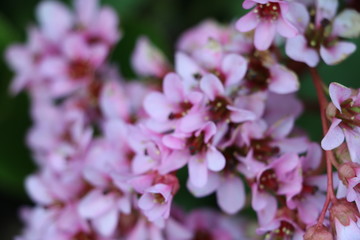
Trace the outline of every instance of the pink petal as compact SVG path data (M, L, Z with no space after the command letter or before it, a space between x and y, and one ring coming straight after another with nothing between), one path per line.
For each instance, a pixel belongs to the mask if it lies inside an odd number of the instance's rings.
M187 133L189 133L195 131L199 129L203 126L205 122L205 118L203 113L202 112L199 112L195 113L189 114L182 118L179 125L179 129L184 132Z
M90 53L89 48L83 37L80 35L78 35L73 34L66 37L63 44L63 50L66 56L71 60L84 59L88 60Z
M329 65L334 65L339 63L346 59L346 58L356 50L356 46L354 43L341 41L343 42L341 42L336 43L335 46L330 47L332 48L326 48L322 45L320 49L320 54L325 63Z
M154 168L158 165L158 162L154 159L153 159L148 156L137 154L132 160L131 164L132 168L132 171L136 174L141 174L146 172Z
M106 59L106 58L108 55L108 47L103 44L96 44L91 47L89 55L89 61L94 68L96 68L103 64Z
M192 231L183 225L174 220L174 219L171 218L167 220L166 229L165 227L166 235L168 236L172 236L177 238L175 239L192 239L193 235Z
M231 112L230 118L232 122L238 123L248 121L252 121L258 118L257 117L253 112L247 110L241 109L231 106L227 106L227 110L228 108Z
M207 162L206 161L203 156L193 156L189 161L188 165L189 173L189 178L192 184L197 187L202 187L206 185L208 178Z
M117 210L118 209L112 209L112 210L108 212L100 217L93 219L93 222L94 226L100 235L107 237L111 236L114 232L116 228L118 223L119 213Z
M172 195L171 194L172 187L169 185L161 183L159 183L155 185L149 188L148 188L147 192L156 194L157 193L161 194L164 197L165 201L169 201Z
M198 85L198 80L195 79L194 75L197 74L203 74L204 72L198 64L197 62L187 55L181 52L178 52L175 57L175 72L179 74L182 78L183 79L187 89L190 89Z
M216 134L217 130L217 129L216 125L212 122L207 122L207 123L203 125L203 127L199 130L197 131L195 135L198 136L202 133L204 133L204 142L207 143L209 142L212 137Z
M222 95L224 94L225 90L223 85L221 82L215 75L211 74L207 74L202 78L200 82L200 86L201 90L205 93L210 100L213 101L217 96Z
M309 67L314 67L318 64L319 60L319 56L316 50L312 48L308 47L308 45L307 41L303 35L299 35L295 37L288 39L286 43L285 49L286 53L291 59L302 62L306 63Z
M146 193L142 195L139 200L138 203L139 208L146 211L151 209L155 206L156 202L155 203L154 198L151 193Z
M66 32L70 30L73 24L73 18L71 13L67 7L63 4L57 1L44 1L38 6L37 11L37 17L46 36L52 40L56 41L60 41Z
M184 88L180 76L174 73L170 73L165 76L163 84L163 91L165 95L171 102L175 102L178 103L184 101Z
M242 5L243 8L245 9L249 9L255 6L256 4L256 2L251 0L245 0ZM266 3L266 0L259 0L261 1L257 1L259 2L262 3L260 2Z
M32 175L27 178L25 182L27 192L34 201L40 204L46 205L51 204L54 200L46 186L41 180L38 176Z
M360 163L360 147L359 149L360 143L360 131L359 127L354 127L353 129L349 129L345 128L343 129L346 141L349 151L351 158L353 162Z
M183 138L176 137L172 135L165 135L162 139L162 143L166 146L172 149L177 150L182 150L186 146L185 141Z
M218 151L215 147L211 146L208 150L206 154L206 158L207 164L209 169L216 172L221 171L225 166L225 162L226 162L225 158L222 153Z
M86 26L91 26L91 24L97 19L95 19L98 8L98 0L76 0L75 3L75 8L80 22Z
M114 196L110 194L106 195L104 195L100 189L96 189L94 190L93 190L89 193L83 198L81 200L78 206L78 211L80 215L84 218L88 218L93 219L98 217L110 210L114 205Z
M343 142L345 137L343 132L342 130L339 126L342 120L334 118L332 123L328 131L324 137L321 142L321 145L324 150L331 150L337 147Z
M158 92L152 92L145 97L144 102L144 108L147 113L153 118L160 121L164 121L168 120L169 116L172 112L172 108L170 104L163 94L162 94Z
M341 224L337 218L335 218L335 223L337 238L339 240L360 240L360 228L358 224L356 224L360 222L357 219L357 223L352 220L351 219L349 225L345 226Z
M255 47L259 50L266 50L269 48L273 41L275 36L276 30L276 24L270 21L261 21L257 27L255 31L254 40Z
M200 187L195 186L192 182L188 180L187 183L187 187L192 194L196 197L198 198L207 196L214 192L218 187L220 184L220 177L218 173L210 172L209 171L208 180L204 186Z
M277 32L282 36L286 38L291 38L295 37L298 33L298 30L289 22L282 17L279 17L277 21Z
M279 64L276 64L270 67L271 77L269 88L272 92L279 94L285 94L294 92L298 90L299 88L299 83L298 78L296 74L285 67Z
M185 152L187 151L173 151L170 155L164 158L162 162L160 168L159 166L158 170L160 174L165 174L180 169L186 165L190 157L188 153Z
M341 112L342 110L340 104L341 106L341 103L351 97L352 91L351 89L344 86L338 83L332 82L334 83L330 83L329 90L330 97L333 103L337 109Z
M256 28L260 21L257 15L257 14L252 11L251 11L239 19L236 23L236 29L241 32L247 32L252 30Z
M322 151L320 147L317 143L311 143L308 148L306 157L304 158L303 159L303 170L305 171L316 170L319 166L321 162L322 158Z
M269 134L275 139L281 139L287 136L292 131L294 124L295 119L294 118L293 116L288 116L279 120L272 125L268 130L268 134Z
M245 192L244 185L240 178L236 176L230 176L226 178L225 178L223 182L220 185L217 191L217 201L219 205L224 212L228 214L234 214L244 207L246 194Z
M246 73L247 69L247 60L243 57L241 55L235 54L229 54L224 57L222 64L222 68L223 72L227 75L226 82L226 86L229 86L240 83L240 82L244 77Z
M327 19L329 20L333 19L337 11L338 7L338 0L319 0L317 1L316 18L316 25L319 26L320 26L321 22L323 19Z

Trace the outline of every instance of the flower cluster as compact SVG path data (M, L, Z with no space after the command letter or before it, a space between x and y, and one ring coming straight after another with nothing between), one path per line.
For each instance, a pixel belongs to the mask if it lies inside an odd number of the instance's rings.
M29 41L24 45L12 45L7 52L7 60L16 73L11 89L16 93L25 89L32 99L31 113L34 124L28 135L27 141L40 170L26 179L26 189L37 206L21 211L26 227L18 240L113 240L117 239L142 240L248 239L242 220L222 215L212 210L201 210L185 213L173 204L180 188L187 188L195 197L200 198L215 193L219 208L228 215L236 214L245 207L251 207L258 216L257 233L269 239L304 239L309 239L323 233L332 236L324 226L311 227L320 219L328 198L327 176L322 173L322 151L319 145L308 138L294 123L304 109L296 94L299 88L298 74L287 66L277 47L282 41L274 42L276 32L286 39L286 53L293 60L304 62L313 67L319 62L319 54L327 64L334 64L355 51L355 44L342 41L342 37L356 37L360 32L355 24L359 22L360 14L353 10L345 10L336 16L337 1L319 1L244 0L243 7L252 10L233 25L221 25L211 20L205 21L184 33L177 42L174 65L145 37L139 38L131 60L134 70L140 78L156 80L146 84L125 81L109 60L109 53L122 35L118 30L118 17L110 7L100 7L97 0L74 0L75 12L57 1L45 1L36 9L39 26L29 29ZM339 195L342 199L332 205L326 224L332 222L339 239L348 239L349 232L359 231L360 183L359 120L360 104L358 92L335 83L330 85L330 96L333 102L327 109L327 115L332 124L321 145L327 151L340 146L339 157L352 160L339 168L340 181ZM181 185L180 169L187 169L188 175L186 186ZM254 34L242 33L253 30Z

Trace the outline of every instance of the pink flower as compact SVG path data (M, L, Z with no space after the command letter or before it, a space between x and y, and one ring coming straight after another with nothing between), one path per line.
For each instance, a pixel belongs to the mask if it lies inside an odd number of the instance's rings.
M356 163L348 162L350 163L345 163L340 166L339 171L339 176L346 188L346 197L347 201L352 202L356 201L355 202L360 212L360 165Z
M85 38L88 43L92 44L101 42L105 44L110 47L116 43L120 39L121 35L118 29L119 21L117 14L112 8L106 6L100 8L98 0L75 0L75 10L76 12L75 17L80 27L79 31L83 33Z
M287 38L291 38L296 36L298 32L297 28L289 20L289 15L292 13L289 11L289 7L292 3L286 1L272 0L271 1L265 0L245 0L242 6L246 9L249 9L255 6L255 8L248 13L237 21L236 26L237 30L243 32L247 32L255 29L254 41L255 47L259 50L266 50L269 48L275 37L275 33L278 32L282 36Z
M44 35L50 40L54 42L59 43L62 38L70 31L74 23L74 17L70 10L62 3L57 1L45 1L38 5L37 12L37 17L39 21L41 30Z
M246 72L245 78L246 82L244 83L246 87L253 91L268 90L273 93L282 94L286 94L294 92L299 89L299 85L298 78L295 73L284 66L278 63L277 64L277 60L270 57L262 61L260 56L251 56L249 60L247 74Z
M94 73L103 63L108 54L108 50L106 46L102 44L98 44L88 45L82 37L77 34L73 34L66 37L63 41L62 50L64 55L50 57L43 61L39 68L40 73L43 78L49 79L49 89L54 96L61 96L71 92L80 88L84 88L88 83L94 79Z
M244 235L245 230L238 226L244 226L244 223L240 220L229 218L219 214L212 210L200 209L192 212L184 219L184 223L187 228L192 232L194 237L197 237L207 239L230 240L233 239L247 239Z
M179 184L178 180L175 176L171 174L163 175L163 176L155 174L149 174L137 177L136 177L131 180L130 183L134 188L138 192L142 194L138 201L138 205L143 214L146 216L149 221L154 222L158 222L159 225L163 226L165 219L169 218L172 202L173 197L179 189Z
M245 203L245 199L246 195L244 185L241 179L235 175L223 173L224 172L216 173L210 172L208 178L206 185L202 187L198 187L190 181L187 182L187 186L193 195L197 197L204 197L216 191L216 196L219 207L227 214L235 214L244 207Z
M174 73L168 73L164 79L163 84L163 93L155 92L151 93L147 95L144 101L144 108L151 118L161 122L182 120L187 114L196 113L198 112L202 102L203 96L201 93L194 91L187 91L184 85L184 83L180 76Z
M289 195L287 198L287 206L291 209L297 209L300 218L304 223L308 225L316 223L325 201L326 195L326 184L324 184L327 180L325 175L315 176L307 175L310 173L317 170L321 162L322 157L321 150L320 146L314 143L308 145L309 147L306 156L301 158L302 171L304 176L304 178L300 192L293 195Z
M284 239L302 240L304 232L301 229L296 223L291 220L284 217L274 219L271 223L266 226L261 227L256 231L260 234L262 234L266 233L266 238L271 240L276 239Z
M329 89L330 96L333 104L328 107L328 114L332 119L332 123L327 133L323 139L321 143L322 148L326 150L331 150L339 146L345 139L350 153L351 158L353 162L360 162L359 139L360 130L359 125L360 116L357 109L358 109L360 105L358 94L359 93L355 93L350 89L338 83L331 83Z
M330 209L330 216L331 222L333 226L336 230L337 239L341 240L352 239L356 240L360 239L360 214L358 210L355 205L355 204L347 202L345 199L339 199Z
M144 213L150 221L154 221L160 219L164 219L169 218L172 199L173 198L172 187L164 184L159 183L147 189L144 193L139 200L139 207Z
M302 30L303 34L287 40L286 47L286 52L289 57L297 61L303 62L312 67L316 66L319 63L319 54L326 64L333 65L342 61L355 51L356 47L354 43L343 41L342 38L354 37L360 34L360 30L356 27L360 21L360 14L355 11L349 10L345 10L337 16L335 17L338 4L338 0L333 0L329 1L317 1L316 8L316 17L312 23L308 11L293 11L296 13L299 25Z
M135 49L132 56L132 65L137 74L141 76L147 76L161 78L165 76L170 70L169 64L164 55L161 51L151 44L148 38L143 36L138 39L136 45Z
M300 172L301 167L299 157L295 154L288 153L273 161L257 175L256 181L252 186L252 206L257 212L259 216L260 225L263 226L269 223L274 218L276 209L276 201L275 196L278 195L292 196L300 193L302 186L302 176Z

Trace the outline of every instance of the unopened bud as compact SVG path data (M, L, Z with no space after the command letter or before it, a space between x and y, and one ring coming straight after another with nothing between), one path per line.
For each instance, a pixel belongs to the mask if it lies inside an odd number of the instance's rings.
M356 168L360 168L360 165L356 163L350 162L348 162L341 165L338 170L339 177L342 182L346 185L348 184L348 179L350 179L356 177Z
M333 240L334 238L331 232L325 226L321 225L314 225L306 230L304 237L304 240Z
M346 143L343 143L337 148L335 150L336 159L338 159L340 163L352 162L351 157Z
M331 120L335 117L335 116L338 110L333 103L329 103L326 110L326 115L330 121Z

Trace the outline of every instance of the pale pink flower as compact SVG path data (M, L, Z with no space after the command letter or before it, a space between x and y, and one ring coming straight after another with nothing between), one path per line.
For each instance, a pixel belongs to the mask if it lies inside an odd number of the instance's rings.
M121 35L118 28L119 20L116 12L111 8L107 6L103 7L99 6L99 0L74 0L75 10L75 17L79 26L79 30L84 36L88 43L92 44L101 42L109 46L109 47L113 45L120 39Z
M286 47L286 52L289 57L297 61L303 62L312 67L317 65L321 57L327 65L334 65L344 60L357 49L354 43L348 42L342 40L342 38L349 38L357 36L360 34L360 29L357 27L360 21L360 15L356 11L350 10L345 10L336 16L338 1L336 0L326 1L320 0L316 2L316 17L312 23L308 11L293 11L297 14L298 23L301 27L303 34L287 40Z
M301 165L298 155L294 154L288 153L273 161L257 175L256 181L252 186L252 206L257 212L259 216L259 221L261 226L268 224L275 216L276 206L276 202L275 195L293 196L301 192L303 178L300 171Z
M164 55L160 50L153 45L147 37L143 36L137 40L136 46L131 59L132 64L133 68L138 75L146 77L154 77L161 78L165 76L169 71L170 73L170 68L169 64Z
M278 33L282 36L287 38L291 38L297 36L298 31L295 25L289 21L289 16L291 13L289 10L289 5L294 4L300 5L301 4L286 1L272 0L271 1L265 0L245 0L242 6L246 9L254 8L251 11L237 21L236 26L237 30L243 32L247 32L255 29L254 40L255 47L259 50L267 50L270 46L275 38L275 34Z
M347 199L339 199L330 209L330 218L332 225L336 230L337 239L342 240L352 239L356 240L360 239L360 215L359 211L354 203L350 203L345 200Z
M331 150L339 146L346 138L346 143L348 147L351 158L353 162L360 162L359 139L360 130L359 125L360 116L357 109L358 109L360 105L360 99L358 93L353 92L352 90L338 83L331 83L329 89L330 96L333 104L328 107L328 116L332 119L332 123L328 131L323 139L321 143L322 148L326 150Z
M287 218L283 217L279 217L279 218L274 219L271 223L265 226L260 227L257 231L258 234L266 234L266 239L273 240L278 239L291 240L289 239L296 240L302 240L303 238L304 233L302 229L293 221Z
M301 158L302 171L304 176L301 192L287 197L287 206L291 209L297 209L300 218L304 223L308 225L316 223L325 201L326 195L326 184L324 184L327 180L326 176L322 175L308 176L308 174L318 169L321 162L322 157L321 150L320 146L315 143L311 143L308 148L306 156Z
M39 67L39 70L41 77L48 80L44 82L48 87L49 91L55 96L61 96L72 92L80 88L84 88L88 83L94 79L96 70L103 64L108 53L108 49L105 45L100 43L89 45L85 41L79 34L72 34L63 39L62 47L63 55L59 55L47 58Z
M355 202L359 211L360 211L360 166L359 164L350 162L351 163L345 163L339 167L339 176L345 186L346 190L346 197L347 201L352 202L356 201Z

